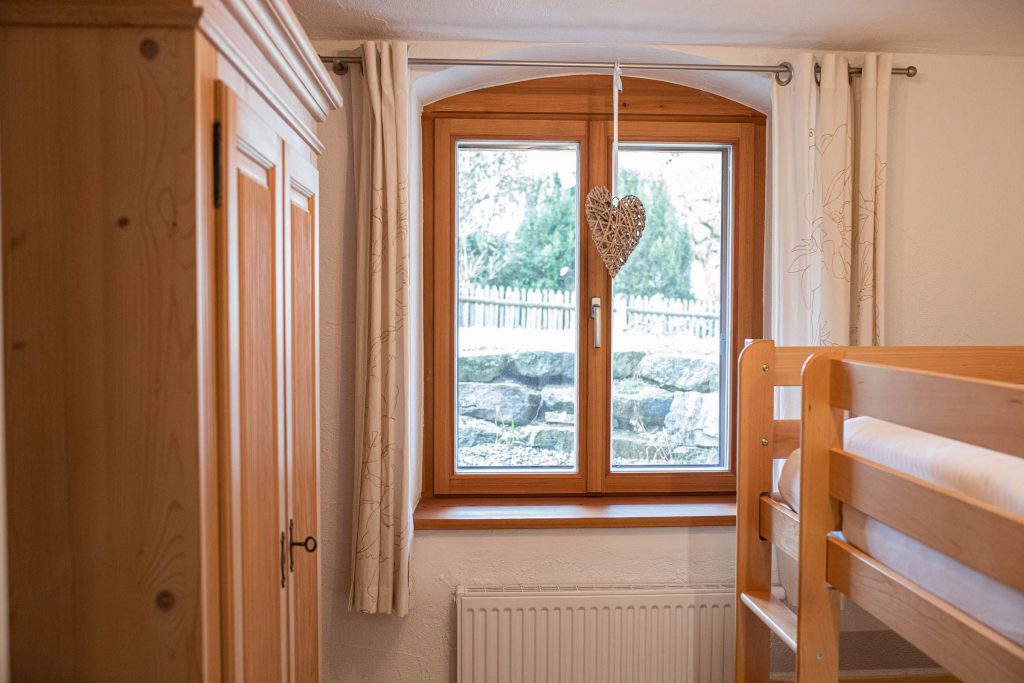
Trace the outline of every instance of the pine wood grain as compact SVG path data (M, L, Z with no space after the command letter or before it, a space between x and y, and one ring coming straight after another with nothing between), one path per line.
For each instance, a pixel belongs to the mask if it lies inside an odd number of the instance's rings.
M731 253L732 282L729 287L728 317L723 323L723 331L730 343L720 368L727 405L735 406L736 381L732 375L745 339L760 333L762 326L763 205L764 165L757 148L757 124L716 121L710 118L703 121L652 120L620 121L620 142L727 144L731 148L732 182L729 192L733 202L731 229L723 234L723 249ZM735 413L729 411L722 415L725 471L655 473L610 470L610 441L605 430L598 438L598 450L590 443L588 456L602 456L602 491L613 494L638 493L695 493L730 492L736 490L736 474ZM600 393L590 392L592 410L610 412L611 343L602 348L604 355L591 364L592 386L596 384ZM612 124L606 121L591 122L590 142L595 148L612 149ZM597 268L586 286L589 292L607 292L602 300L611 301L612 281L603 268ZM610 154L594 154L594 184L611 182ZM606 314L604 339L611 339L611 316ZM587 292L585 300L594 295Z
M436 463L435 454L437 447L435 434L427 425L434 425L435 417L434 402L432 398L436 396L435 342L434 301L435 262L434 247L436 240L434 236L436 194L434 187L435 165L434 142L434 122L425 118L421 118L422 162L422 208L423 234L421 242L422 260L421 318L423 329L422 339L423 407L423 421L424 429L422 437L423 461L421 472L421 498L434 496Z
M980 378L1017 384L1024 383L1024 347L1018 346L883 346L879 347L844 347L846 360L901 366L905 368L929 371L937 371L954 375ZM774 381L778 386L799 386L801 382L801 372L804 364L810 355L821 350L821 347L777 347L773 365Z
M765 456L770 450L761 442L769 437L773 430L774 396L773 376L762 368L771 364L775 351L772 341L763 340L751 343L741 353L738 365L737 462L737 555L736 588L738 596L745 594L769 594L771 589L771 544L759 536L760 518L760 496L772 490L771 460ZM745 683L768 681L769 673L769 631L754 608L740 598L737 603L736 680Z
M579 473L551 475L462 474L454 471L454 339L454 153L456 139L555 140L580 143L580 197L593 185L609 182L611 133L606 76L574 76L535 80L480 90L433 103L424 108L423 149L425 207L424 290L425 386L426 404L423 495L637 494L732 492L736 486L734 444L726 438L727 472L656 473L610 469L610 343L593 349L593 325L586 305L577 312L580 334L578 435ZM730 249L734 276L731 326L726 333L732 344L723 371L733 368L743 339L761 333L765 157L765 117L761 113L719 97L664 82L626 78L626 87L633 95L623 100L620 136L623 141L720 143L732 146L733 216ZM596 297L610 302L611 282L589 238L580 204L581 246L578 265L581 276L580 302ZM604 315L604 339L610 339L611 315ZM732 425L723 426L723 433L732 434ZM732 386L727 404L734 406Z
M230 424L222 456L222 492L226 561L223 575L227 634L225 641L226 672L234 680L258 678L272 672L287 677L287 597L281 551L282 535L285 530L285 457L283 299L282 147L280 139L252 110L231 91L218 82L218 118L224 127L225 161L224 207L219 216L225 237L223 293L226 381L223 392L227 412L224 421Z
M221 616L220 457L220 415L218 362L220 350L218 309L219 285L218 226L213 198L214 170L210 161L213 157L214 145L212 129L216 111L216 52L207 40L197 36L195 69L197 130L195 166L197 233L196 267L197 271L197 338L199 389L197 400L200 427L199 442L199 477L201 536L201 612L203 679L218 680L222 679Z
M425 116L444 114L475 114L488 115L496 113L531 115L555 113L571 116L607 116L611 115L610 78L606 73L535 79L483 89L447 98L423 107ZM726 118L732 120L765 120L765 115L741 104L707 92L661 81L627 76L623 80L623 92L619 97L620 120L635 117L673 117ZM556 109L552 108L552 100L557 102Z
M241 680L242 674L243 593L233 594L232 572L242 567L230 544L240 542L242 517L228 492L240 493L239 318L226 304L239 292L239 272L224 255L239 246L213 208L214 79L224 77L237 84L248 104L271 122L271 152L250 138L249 150L259 152L243 184L267 177L259 162L280 154L281 137L292 141L303 158L313 157L304 140L314 116L288 89L308 85L329 101L332 90L318 62L294 63L287 82L278 71L290 52L311 50L284 17L262 16L283 39L273 65L256 43L268 27L257 22L217 36L220 52L199 32L219 25L189 0L124 3L58 1L0 4L0 144L5 316L6 421L5 450L8 456L10 540L23 548L11 555L12 663L14 680L150 681ZM268 197L243 186L245 207L270 217L273 241L283 241L280 182ZM276 376L271 427L274 451L283 455L283 382ZM283 367L280 325L268 341L261 337L251 351L271 350L276 368ZM275 321L281 308L280 262L273 270ZM260 440L267 432L248 428L246 438ZM232 64L248 64L249 81ZM288 615L282 610L274 621L283 629ZM216 12L224 3L212 0L205 8ZM250 10L264 0L240 0Z
M583 528L728 526L735 525L735 501L733 496L574 497L524 498L431 498L422 500L414 513L416 530L471 529Z
M797 616L783 602L771 595L770 591L755 591L741 593L740 598L743 604L755 614L763 624L767 625L792 651L797 652Z
M201 674L198 414L195 408L199 374L195 336L196 265L193 157L195 138L193 112L192 33L184 29L9 27L0 28L0 123L2 168L8 507L10 555L11 663L14 680L191 680ZM158 59L145 59L138 47L147 38L159 46Z
M279 553L282 524L281 505L282 471L277 445L278 424L275 399L277 379L275 341L278 337L276 315L274 184L271 175L269 187L240 172L238 182L239 242L240 360L239 371L242 378L240 400L240 511L242 558L242 604L244 667L247 679L281 668L281 633L277 617L282 599Z
M836 538L829 538L827 547L828 579L841 591L862 607L902 635L910 642L953 674L964 680L982 683L1014 683L1024 680L1024 648L951 606L852 546Z
M1024 458L1024 386L991 379L992 373L983 377L975 376L968 379L950 374L946 366L935 366L940 372L904 367L896 368L869 362L857 361L848 356L844 362L837 361L830 395L834 405L860 415L872 416L923 431ZM1007 359L999 367L1001 376L1013 376L1024 373L1024 347L1014 360ZM988 352L978 351L976 357L992 362L1001 359L1004 353L994 358Z
M895 674L883 671L878 673L865 675L840 673L838 683L960 683L960 679L945 673L899 673ZM795 683L796 679L792 675L772 675L772 683Z
M795 419L790 420L774 420L773 433L770 445L770 457L773 459L784 459L789 457L800 445L800 421Z
M0 24L26 26L143 27L159 28L182 27L196 27L202 11L192 5L190 0L135 0L134 4L79 0L47 0L36 5L26 1L0 3Z
M760 496L760 533L785 552L793 552L791 535L800 528L800 614L797 624L797 658L801 680L835 680L837 669L837 614L835 592L828 588L829 582L846 593L847 580L834 574L836 562L828 533L838 527L841 500L1015 587L1022 581L1014 552L996 553L993 549L1020 546L1021 520L1006 512L841 451L843 408L944 433L1014 451L1019 448L1020 377L1024 377L1024 347L967 347L773 348L770 341L750 342L749 353L772 349L761 366L741 367L740 429L747 413L772 412L771 400L752 402L743 387L767 377L770 385L803 385L802 446L804 453L801 487L803 515L799 517L768 496ZM896 595L894 604L881 609L900 610L898 632L913 642L915 637L934 637L933 613L916 598ZM894 593L889 581L901 582L912 593L924 593L910 582L880 566L871 569L891 573L887 579L860 583L859 596L881 604ZM774 420L774 435L761 447L761 462L786 453L800 424ZM745 516L744 465L747 461L741 439L737 529L739 544L738 565L742 567L743 550L754 531ZM738 610L737 647L751 639L744 631L744 610ZM979 415L989 431L979 430L971 416ZM943 663L952 663L960 647L949 650ZM988 641L993 634L982 630L971 637ZM961 664L959 672L967 680L990 680L965 676L969 669ZM962 623L955 637L965 628L977 631L974 623ZM941 611L957 612L943 603L934 606ZM746 610L770 620L765 610ZM916 605L905 615L907 602ZM864 555L863 562L878 564Z
M798 680L815 681L834 681L839 673L839 596L828 584L826 577L826 536L841 526L840 505L829 494L830 465L829 452L843 444L843 411L833 406L830 399L834 365L831 359L842 356L843 350L818 352L805 363L802 388L802 411L800 505L799 575L798 580L799 610L797 664Z
M586 492L585 456L581 457L581 466L577 472L562 474L527 474L477 475L455 472L455 322L454 318L456 289L455 240L455 147L459 139L496 139L555 140L584 143L587 135L586 124L580 121L522 121L439 119L434 122L434 214L428 238L433 242L431 321L433 327L424 333L432 337L434 371L431 376L434 419L425 425L425 442L430 444L428 457L432 467L436 494L492 495L497 494L554 495Z
M320 540L318 482L319 465L318 394L318 236L315 230L319 179L315 168L289 149L286 159L288 206L289 260L288 281L290 302L289 415L290 445L288 459L289 519L294 529L294 542L303 542L308 535ZM294 681L319 681L320 642L319 637L319 548L312 554L301 548L294 548L290 594L292 668L291 675Z
M1024 517L936 485L836 448L831 454L831 496L967 565L1024 593Z
M768 495L761 495L760 500L760 536L774 546L778 551L783 552L795 559L799 559L799 515L784 503Z

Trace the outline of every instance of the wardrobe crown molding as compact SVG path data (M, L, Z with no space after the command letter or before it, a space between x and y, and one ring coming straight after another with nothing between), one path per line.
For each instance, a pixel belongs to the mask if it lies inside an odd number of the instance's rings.
M323 121L331 110L341 107L343 103L341 95L286 0L195 0L196 5L204 9L199 28L219 49L234 48L223 43L239 30L251 41L317 121ZM224 19L232 19L237 28L227 25ZM218 30L206 30L216 22Z

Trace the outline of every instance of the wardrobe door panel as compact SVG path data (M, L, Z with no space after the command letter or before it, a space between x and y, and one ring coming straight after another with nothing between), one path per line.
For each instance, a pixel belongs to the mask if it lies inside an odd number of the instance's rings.
M226 191L221 206L224 266L222 335L226 344L225 410L228 438L223 465L222 514L227 542L224 546L226 639L229 678L248 681L280 680L287 672L287 570L286 566L283 380L283 302L281 192L281 142L277 135L225 86L218 84L219 117L224 143L224 182Z
M319 467L318 408L318 298L317 172L311 164L291 150L286 154L286 217L289 248L287 277L290 291L290 374L291 436L289 454L290 513L295 543L306 541L305 546L294 546L290 564L292 572L293 676L296 681L318 681L319 647L318 629L319 625L318 592L319 552L308 538L319 539L318 471Z

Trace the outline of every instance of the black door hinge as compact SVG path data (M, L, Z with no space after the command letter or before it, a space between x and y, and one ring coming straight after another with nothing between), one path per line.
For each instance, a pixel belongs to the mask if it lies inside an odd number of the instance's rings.
M212 154L213 170L213 202L214 208L221 208L222 197L222 126L220 121L214 121L213 128Z
M280 535L280 564L281 584L281 588L285 588L287 576L286 569L286 534L282 531Z

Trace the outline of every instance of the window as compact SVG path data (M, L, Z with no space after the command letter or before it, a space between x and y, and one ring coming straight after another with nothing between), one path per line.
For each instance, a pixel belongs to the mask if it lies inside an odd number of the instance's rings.
M744 338L760 336L764 193L764 116L739 104L681 86L627 78L620 118L619 193L640 195L647 213L646 230L632 257L612 281L586 228L583 202L593 184L610 185L610 79L602 75L537 80L460 95L427 107L424 113L425 275L426 425L424 495L562 495L732 491L734 487L732 368Z
M456 143L456 355L456 402L455 472L575 472L579 466L577 435L578 394L579 186L580 144L545 141L525 142L460 141Z
M729 410L722 404L721 331L727 328L727 310L721 307L724 280L722 238L731 165L729 145L624 144L619 153L619 194L635 194L645 199L646 227L640 244L612 282L611 471L679 471L726 468L721 425Z

